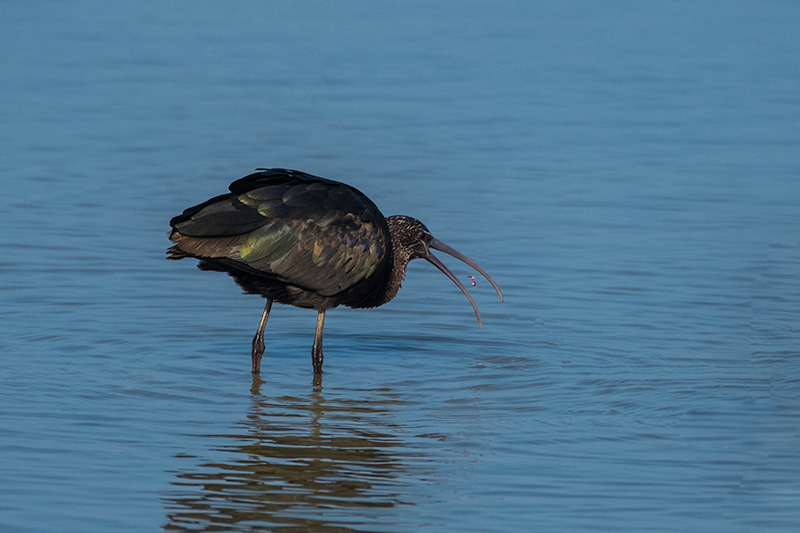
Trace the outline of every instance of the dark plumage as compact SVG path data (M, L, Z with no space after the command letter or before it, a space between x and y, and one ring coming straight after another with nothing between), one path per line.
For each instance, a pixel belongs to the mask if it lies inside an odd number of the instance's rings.
M398 293L409 260L424 258L436 266L458 285L473 306L480 327L481 318L475 302L457 278L430 252L431 248L443 251L467 263L486 277L503 301L502 293L492 279L473 261L433 237L426 227L416 219L404 216L384 217L372 201L354 187L294 170L267 169L232 182L229 192L187 209L169 222L172 227L169 238L176 244L168 249L168 259L197 258L201 269L228 272L246 293L261 295L268 300L252 346L252 372L258 375L264 348L263 334L273 301L319 311L312 355L314 373L320 373L322 366L322 335L326 311L339 305L360 308L376 307L388 302Z

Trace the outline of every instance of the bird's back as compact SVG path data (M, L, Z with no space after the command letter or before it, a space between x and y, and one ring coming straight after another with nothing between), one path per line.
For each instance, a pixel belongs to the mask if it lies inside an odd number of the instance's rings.
M347 185L296 171L270 168L242 178L230 184L230 192L188 209L171 221L170 239L176 243L170 250L171 258L195 257L204 260L205 268L228 271L246 291L259 293L289 304L315 308L348 305L352 307L368 307L376 305L390 267L392 254L387 223L376 205L359 191Z

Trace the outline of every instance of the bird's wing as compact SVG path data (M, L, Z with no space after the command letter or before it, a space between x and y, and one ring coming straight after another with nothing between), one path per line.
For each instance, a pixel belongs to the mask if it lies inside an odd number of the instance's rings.
M347 185L298 172L276 169L253 174L231 184L231 192L188 209L170 222L174 230L171 236L181 250L200 258L222 258L240 264L250 272L256 271L325 296L334 295L371 276L379 269L385 268L390 256L388 230L384 217L377 208L365 195Z

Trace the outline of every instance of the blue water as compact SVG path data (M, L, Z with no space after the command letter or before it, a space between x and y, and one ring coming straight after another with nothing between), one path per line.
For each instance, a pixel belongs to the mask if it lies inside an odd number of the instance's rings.
M28 2L0 4L0 250L0 530L9 532L208 531L506 532L511 531L800 531L800 126L800 4L793 2L310 2ZM499 282L507 299L502 305L485 279L471 289L485 320L481 330L459 290L426 262L413 262L397 299L377 310L338 309L327 313L324 378L314 381L309 360L316 313L282 306L272 309L260 384L250 376L249 348L264 302L242 294L227 276L163 260L169 219L186 208L225 191L228 183L258 167L291 167L352 184L370 196L385 213L415 215L443 241L473 257ZM442 257L465 283L474 271Z

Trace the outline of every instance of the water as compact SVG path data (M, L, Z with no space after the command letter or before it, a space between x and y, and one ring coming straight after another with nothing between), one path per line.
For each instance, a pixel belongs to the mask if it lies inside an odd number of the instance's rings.
M4 531L483 531L796 531L800 526L800 116L799 7L792 2L435 3L124 3L4 2L0 12L0 169L2 173L0 291L0 528ZM315 313L278 305L269 320L262 384L249 375L249 346L264 302L242 294L226 276L163 260L169 217L223 191L229 182L263 165L295 168L354 184L389 214L416 215L442 240L476 259L501 284L507 299L502 305L483 278L472 290L485 319L481 330L459 290L426 262L413 263L398 298L378 311L334 310L327 315L325 377L313 380L310 359ZM472 272L444 258L464 282Z

